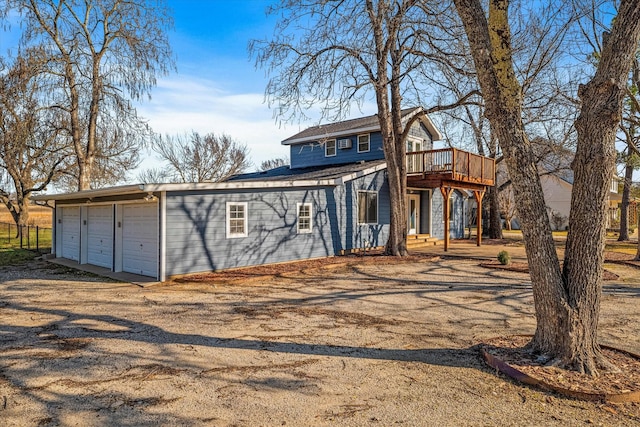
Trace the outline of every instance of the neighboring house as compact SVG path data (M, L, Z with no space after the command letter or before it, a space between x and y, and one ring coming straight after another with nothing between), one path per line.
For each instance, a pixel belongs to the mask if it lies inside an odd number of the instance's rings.
M560 173L552 173L540 176L545 201L551 222L552 228L556 230L567 230L571 204L571 196L574 178L572 170L567 170ZM607 227L611 227L615 223L620 220L619 213L619 204L621 201L621 196L618 192L618 186L620 179L614 176L611 181L611 186L608 199Z
M312 127L281 142L290 147L291 165L266 171L239 175L220 183L164 184L131 185L71 193L38 196L33 199L55 201L53 252L56 256L107 268L113 271L125 271L164 280L169 276L336 255L358 250L384 246L388 238L390 209L386 167L377 117L371 116L328 125ZM453 149L432 150L434 141L442 137L421 107L403 110L404 123L411 123L407 146L408 217L407 232L413 236L445 238L462 236L464 232L464 202L468 195L463 189L473 190L479 198L494 179L494 160ZM451 221L444 221L445 213Z
M574 177L573 171L570 166L574 156L574 152L567 150L558 150L558 152L547 153L538 163L538 167L544 199L552 230L566 230L569 224L569 218ZM615 175L611 181L611 186L608 199L607 228L619 220L619 204L622 196L618 192L618 186L620 179ZM497 179L498 185L508 179L506 167L503 163L497 166ZM504 201L511 206L515 205L512 193L508 193ZM514 228L519 228L519 223L516 212L515 217L512 222Z

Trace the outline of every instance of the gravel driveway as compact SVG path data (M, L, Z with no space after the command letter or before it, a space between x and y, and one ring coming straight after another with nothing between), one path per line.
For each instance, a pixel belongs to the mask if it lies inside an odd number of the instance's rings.
M533 333L534 323L529 275L481 268L476 261L436 260L404 264L370 265L301 272L241 285L187 284L160 285L144 288L88 276L44 263L0 269L0 426L131 426L182 425L245 426L364 425L381 426L584 425L639 425L640 404L616 405L582 402L520 386L485 367L475 346L484 339L502 335ZM601 335L602 341L640 354L640 282L622 275L619 282L607 282L602 306Z

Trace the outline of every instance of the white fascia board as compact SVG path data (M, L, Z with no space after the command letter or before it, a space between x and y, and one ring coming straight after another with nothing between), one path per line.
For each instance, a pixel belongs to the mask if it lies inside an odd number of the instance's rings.
M144 192L144 185L140 184L130 185L122 186L91 190L87 190L69 193L49 194L45 194L33 196L31 199L37 201L60 200L80 199L87 198L121 195L140 193Z
M352 173L344 176L336 180L338 184L342 184L346 182L351 181L364 176L383 170L387 168L386 161L376 166Z
M340 136L352 135L357 134L380 131L380 126L367 126L369 127L354 128L336 132L326 133L319 133L315 135L288 140L285 140L280 143L283 145L290 145L298 143L319 141L317 140L321 139L336 138Z
M284 180L264 181L260 182L254 181L235 181L219 183L175 183L153 184L143 184L83 191L79 192L35 196L31 198L37 201L60 200L85 199L97 197L106 197L129 194L139 194L163 192L192 191L215 190L224 190L267 189L324 186L337 186L345 177L337 179L311 180Z
M437 129L432 121L426 113L425 113L421 119L429 131L432 135L433 139L433 141L439 141L443 139L443 136L438 129Z
M274 188L306 187L313 186L336 186L336 179L328 179L326 180L292 180L286 181L282 180L266 181L259 182L255 181L236 181L217 183L186 183L164 184L143 184L143 192L155 192L166 191L170 192L183 191L221 190L265 189Z

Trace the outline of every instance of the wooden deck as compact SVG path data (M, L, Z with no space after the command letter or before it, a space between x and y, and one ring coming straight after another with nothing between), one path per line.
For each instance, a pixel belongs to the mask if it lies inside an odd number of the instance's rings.
M495 160L490 158L453 148L414 152L407 153L407 184L411 187L427 188L448 187L478 190L495 185Z

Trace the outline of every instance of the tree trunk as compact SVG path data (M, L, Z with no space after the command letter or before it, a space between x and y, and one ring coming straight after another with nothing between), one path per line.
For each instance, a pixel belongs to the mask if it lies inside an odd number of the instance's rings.
M571 226L568 232L564 264L564 274L569 303L571 308L570 327L562 359L570 361L576 369L595 373L599 367L605 368L609 366L603 359L596 339L602 283L606 226L607 203L616 161L615 138L622 115L622 104L626 91L629 70L640 36L640 1L622 1L610 35L605 38L601 61L592 80L579 88L578 94L582 102L581 112L575 124L578 138L576 155L572 164L575 178L572 194L570 221Z
M489 200L490 215L489 238L494 239L503 239L501 218L500 214L499 191L498 186L494 186L490 187L488 192ZM510 224L507 224L507 229L510 230Z
M402 139L403 130L401 112L400 63L397 51L392 51L395 47L398 21L384 22L382 18L386 14L379 10L390 6L384 3L378 4L375 8L372 1L366 1L366 9L372 26L377 59L376 65L377 77L373 83L375 89L379 123L383 141L383 150L387 166L387 171L390 199L390 214L389 235L385 248L385 253L394 256L407 256L406 240L407 236L406 188L406 156L404 143ZM389 74L389 61L390 65L391 78Z
M3 191L0 195L2 202L10 213L13 220L17 227L16 238L20 238L22 234L22 228L28 225L30 197L28 196L17 195L15 202L10 200L9 195Z
M501 189L497 185L489 188L489 202L490 212L489 217L490 221L489 232L489 237L493 239L502 239L503 237L500 210L500 202L499 198ZM496 159L498 150L498 140L492 132L489 143L490 158ZM510 231L510 224L507 224L508 228ZM496 164L496 167L498 167L499 160Z
M622 198L620 208L620 233L618 241L629 241L629 214L630 192L634 168L632 161L632 156L628 154L625 169L624 188L623 186Z
M572 166L575 174L569 232L565 255L564 270L561 274L531 146L524 132L521 116L522 96L513 68L510 29L508 21L508 0L490 0L488 22L479 0L455 0L455 4L463 22L471 48L480 84L487 106L487 116L502 146L514 189L514 194L522 227L532 281L537 324L535 335L529 346L532 351L545 354L564 367L595 374L598 368L607 366L601 355L597 341L597 324L600 300L605 230L606 198L613 172L615 157L614 142L615 130L621 118L622 98L632 56L640 35L640 2L623 1L595 76L591 82L581 89L579 95L582 100L582 113L575 123L578 134L578 149Z

